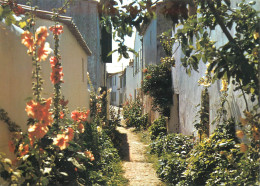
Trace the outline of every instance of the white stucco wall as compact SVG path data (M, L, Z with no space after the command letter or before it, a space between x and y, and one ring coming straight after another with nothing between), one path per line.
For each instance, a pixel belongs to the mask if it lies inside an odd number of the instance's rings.
M132 66L128 66L126 69L126 90L125 88L126 92L125 90L126 98L129 99L130 99L130 93L133 97L134 95L134 91L136 87L136 83L134 79L133 72L133 68Z
M194 124L195 117L198 111L196 105L200 104L201 100L201 94L203 87L198 85L198 79L205 75L206 67L205 63L199 62L199 72L192 71L190 78L186 73L184 67L182 67L180 59L183 57L183 54L180 47L174 55L176 62L176 66L172 68L172 74L174 94L179 94L179 103L178 107L179 113L179 130L178 132L189 135L193 134L196 135ZM228 103L226 106L228 111L228 115L234 117L236 121L239 121L240 117L243 116L243 112L246 108L244 98L240 97L241 93L240 91L233 91L235 87L230 83L228 93ZM209 88L210 110L210 122L212 122L216 116L216 110L220 107L221 85L221 81L217 81ZM215 31L211 31L211 39L217 41L216 46L220 46L226 43L228 40L219 27L216 27ZM174 105L171 109L171 118L169 122L171 126L172 131L174 131L176 118L174 110ZM232 1L232 7L235 7L235 3L241 2L241 0ZM213 132L216 126L210 125L210 132ZM255 6L259 11L260 5L259 0ZM250 109L253 105L252 102L248 101ZM235 33L234 28L230 32L233 36ZM173 50L174 52L178 44L174 44ZM250 100L248 96L246 100ZM176 31L176 28L173 33L173 35Z

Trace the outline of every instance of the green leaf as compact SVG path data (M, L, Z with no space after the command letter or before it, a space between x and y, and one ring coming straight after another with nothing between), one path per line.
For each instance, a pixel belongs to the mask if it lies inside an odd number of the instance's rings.
M204 53L202 56L202 60L205 64L207 62L206 55Z
M69 160L68 161L72 163L74 166L78 168L78 170L85 171L86 170L85 166L79 163L75 158L71 157L67 159Z
M187 69L186 72L190 77L191 75L191 70L189 69Z
M116 49L112 51L107 54L107 56L109 56L113 54L115 52L119 50Z

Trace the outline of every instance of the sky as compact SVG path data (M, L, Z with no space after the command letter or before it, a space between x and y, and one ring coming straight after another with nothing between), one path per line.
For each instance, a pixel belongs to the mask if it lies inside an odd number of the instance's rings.
M130 59L133 59L133 55L130 51L129 54L130 58L128 59L123 58L118 62L117 63L118 56L119 58L118 52L116 52L112 54L112 63L107 63L106 68L108 73L112 73L122 71L129 63ZM134 48L134 40L135 32L134 34L133 32L132 37L128 37L128 35L125 39L125 45L131 48ZM118 45L113 39L112 46L112 50L117 49Z
M129 54L130 58L128 59L123 58L118 62L117 63L118 56L119 58L118 52L116 52L112 54L112 63L107 63L106 68L108 73L112 73L122 71L129 63L130 59L133 59L133 55L130 51ZM131 37L126 36L125 39L125 45L131 48L134 48L134 44L135 32L134 32ZM118 45L113 39L112 46L112 50L113 50L117 49ZM133 1L129 1L123 0L123 5L127 5L125 4L129 3ZM119 1L118 3L120 4Z

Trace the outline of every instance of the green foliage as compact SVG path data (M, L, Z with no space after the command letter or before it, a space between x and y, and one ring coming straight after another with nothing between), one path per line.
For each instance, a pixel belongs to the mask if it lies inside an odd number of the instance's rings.
M209 97L208 90L207 88L203 90L201 94L201 102L200 109L198 113L200 119L199 121L195 121L195 123L194 125L196 129L197 130L200 137L200 141L203 134L209 136Z
M170 183L175 184L182 180L183 180L182 175L182 174L185 170L187 165L186 158L190 157L189 156L189 153L193 146L193 143L190 136L185 136L181 134L170 134L165 136L159 137L154 141L150 144L151 149L150 153L158 155L159 159L157 173L160 178L165 181Z
M166 120L164 116L160 116L159 118L155 120L149 128L150 136L151 140L155 140L158 136L163 136L167 134L166 121Z
M213 83L216 79L220 79L223 77L230 82L232 77L232 83L239 89L243 89L247 94L251 93L253 102L255 99L255 95L259 94L258 77L259 45L259 25L260 19L258 13L252 6L254 2L245 3L245 1L238 3L236 8L230 8L230 1L222 0L214 1L211 0L207 1L198 1L197 8L197 15L191 16L183 23L183 27L177 31L173 39L181 44L182 50L185 56L181 60L184 67L186 67L188 74L192 70L198 70L198 64L201 59L204 63L209 62L208 72L214 70ZM214 30L218 24L218 29L221 29L227 38L227 42L219 46L215 45L216 41L212 40L210 30ZM236 35L232 36L230 31L232 27ZM194 35L196 39L194 44Z
M259 168L260 164L259 157L259 146L255 145L256 141L252 141L251 145L244 145L248 149L243 149L235 133L235 122L231 119L220 124L211 136L198 143L191 142L191 137L178 134L170 134L165 136L159 137L149 145L151 149L150 153L155 154L159 157L157 172L158 176L163 180L171 184L178 185L238 185L242 184L249 185L259 185ZM243 121L250 122L253 120L253 114L247 113L248 118Z
M11 120L8 115L8 114L4 109L0 108L0 121L2 121L6 123L8 127L8 130L11 132L16 132L21 131L21 130L20 126L15 123L16 122L11 121Z
M151 20L156 17L155 12L155 8L151 8L158 3L158 0L141 0L135 1L137 0L128 1L126 5L125 1L123 6L123 0L118 1L116 0L102 0L100 6L100 10L102 17L101 25L110 27L106 30L112 30L111 27L112 26L114 31L113 33L113 37L118 43L118 48L111 53L118 51L119 55L119 61L122 57L129 58L128 52L135 52L126 46L124 42L125 40L125 36L131 36L134 30L133 27L135 27L138 32L141 32L143 27L150 23ZM188 10L185 2L177 1L167 1L161 2L159 6L160 8L160 12L166 17L172 20L174 24L187 19L188 14Z
M145 68L144 70L145 74L145 78L143 81L142 85L142 89L145 94L150 95L153 99L153 109L157 110L158 111L165 116L169 117L170 115L170 105L171 107L173 101L172 98L173 93L172 89L171 68L174 64L172 60L166 60L162 59L161 63L157 65L149 65L146 70Z
M16 19L14 17L14 13L9 5L10 4L5 3L7 4L1 4L0 9L0 21L4 20L3 19L5 20L5 24L9 26L12 24L15 24L16 23Z
M172 134L165 135L161 137L158 138L150 144L152 154L156 154L159 156L161 156L165 154L170 154L174 153L179 155L182 156L186 156L192 148L193 147L193 143L191 140L191 136L184 136L186 135L172 133Z
M138 98L134 101L130 100L125 102L123 108L123 116L125 120L127 128L128 127L134 127L139 130L143 128L144 130L147 126L148 118L148 114L142 115L142 110L143 106L139 97L136 97Z
M229 120L221 125L219 125L215 132L208 138L201 142L197 144L191 152L188 161L188 166L186 170L183 174L185 178L185 183L189 184L200 185L205 185L207 180L210 178L210 173L212 173L217 167L222 165L226 160L222 155L226 153L231 154L235 158L239 158L238 150L235 145L237 141L235 134L235 124L233 120ZM229 171L233 170L232 164L230 162L229 167Z

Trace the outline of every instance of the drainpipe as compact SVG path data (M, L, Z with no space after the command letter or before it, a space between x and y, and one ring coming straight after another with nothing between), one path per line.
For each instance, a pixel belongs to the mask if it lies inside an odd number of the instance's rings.
M144 46L143 41L143 37L139 40L141 40L141 45L142 49L141 50L142 56L141 67L142 65L141 72L141 82L143 82L144 76L143 78L144 74L143 70L144 66L144 54L143 56L144 52L143 44ZM142 92L141 98L142 96L142 100L144 103L144 95ZM142 111L143 115L144 113L144 108Z
M141 72L142 70L142 78L141 78L143 82L143 74L144 76L143 71L144 57L143 53L144 55L143 48L143 37L140 39L142 44L141 43L142 48L141 53L142 51L142 59L141 63L142 67Z

